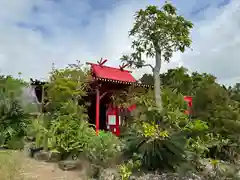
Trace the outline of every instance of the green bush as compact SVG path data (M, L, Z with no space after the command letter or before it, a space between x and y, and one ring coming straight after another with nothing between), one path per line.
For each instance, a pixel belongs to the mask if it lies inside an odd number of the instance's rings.
M16 137L14 137L10 139L6 142L7 147L11 149L16 150L23 149L24 147L24 139L22 138Z
M87 103L83 103L79 106L79 101L84 102L84 96L86 96L89 89L88 83L89 73L87 70L82 69L78 61L78 64L71 65L63 69L54 69L51 73L50 80L46 87L47 92L46 94L47 102L45 105L46 112L41 119L34 122L31 134L36 134L36 139L38 146L42 146L46 147L46 138L48 142L48 149L59 152L63 155L70 156L86 156L91 161L96 164L106 165L109 162L115 158L121 149L121 142L117 137L109 133L100 132L100 136L96 136L95 130L91 128L88 122L88 116L86 110ZM43 123L47 121L49 123Z
M99 136L94 135L87 144L84 149L84 153L85 153L89 160L91 160L93 163L105 166L110 166L111 164L115 164L119 157L120 157L122 148L122 144L119 138L114 135L110 132L99 131Z
M50 148L58 151L64 153L68 153L77 155L85 149L85 147L91 140L95 135L95 133L94 129L90 128L88 123L86 121L73 118L72 115L62 115L55 119L52 123L49 132L49 140L48 138Z
M132 124L131 128L123 137L126 144L125 154L130 156L132 159L133 154L137 153L140 157L142 169L143 168L150 170L177 170L179 166L188 165L187 150L186 148L187 144L187 133L182 129L188 122L188 117L183 113L182 108L184 104L181 99L183 97L167 89L163 91L163 101L165 105L165 109L160 112L154 105L154 100L152 96L153 92L139 96L136 98L138 106L141 110L141 113L137 114L134 118L135 124Z
M51 121L48 130L43 125L43 121L39 120L33 121L32 131L35 135L37 144L38 147L43 145L44 141L44 137L48 137L48 148L52 151L56 151L60 152L63 156L66 155L65 157L70 155L75 157L79 156L80 158L84 156L93 163L98 165L107 166L115 162L119 156L122 148L122 144L120 140L116 136L109 132L100 131L99 136L96 136L95 129L91 128L89 123L86 121L78 119L72 115L61 115L56 119Z
M7 90L3 93L7 95L5 96L1 96L0 107L0 144L2 145L6 145L10 144L6 142L10 141L13 142L13 139L21 139L26 135L27 127L29 123L29 115L25 112L18 99L18 98L14 92L8 94Z
M65 115L53 116L57 119L52 119L48 116L43 116L42 118L34 120L29 128L29 136L34 136L36 140L36 145L39 147L44 147L47 138L47 145L50 150L55 151L61 152L63 154L68 154L77 155L82 152L87 143L88 143L95 134L94 129L89 127L89 123L85 120L84 120L80 114L78 115L68 114L70 115ZM48 125L45 124L46 121L48 121ZM84 118L86 116L83 114Z

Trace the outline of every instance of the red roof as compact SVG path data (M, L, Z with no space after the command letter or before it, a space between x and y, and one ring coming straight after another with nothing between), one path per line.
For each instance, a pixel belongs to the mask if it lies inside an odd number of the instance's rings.
M96 78L100 78L113 80L117 81L130 82L134 83L137 82L135 78L133 77L129 71L111 67L98 65L96 64L91 64L92 69L92 73L94 73Z

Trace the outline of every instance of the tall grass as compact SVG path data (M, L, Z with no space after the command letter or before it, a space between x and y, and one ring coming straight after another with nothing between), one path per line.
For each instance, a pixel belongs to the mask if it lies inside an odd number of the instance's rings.
M11 151L4 151L0 150L0 179L3 180L22 180L24 179L22 175L21 174L21 155L19 152Z

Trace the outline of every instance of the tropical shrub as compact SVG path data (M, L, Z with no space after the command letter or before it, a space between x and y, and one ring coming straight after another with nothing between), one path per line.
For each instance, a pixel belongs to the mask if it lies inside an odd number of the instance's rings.
M57 151L64 155L77 155L82 152L86 145L95 134L94 129L90 128L88 121L87 123L88 118L84 111L85 109L81 106L75 105L74 101L69 101L65 102L65 104L61 107L59 111L54 112L53 116L45 115L38 119L34 120L32 124L29 129L32 130L28 133L35 134L36 142L37 147L43 147L47 143L47 147L52 151ZM48 122L48 124L45 123ZM47 142L46 141L47 138Z
M49 148L52 150L56 150L59 152L73 155L77 156L78 155L85 150L85 148L91 140L95 135L95 133L94 129L90 128L88 123L83 119L79 118L74 118L72 114L68 115L62 115L55 119L50 126L48 142Z
M80 64L74 64L62 69L57 69L53 68L50 78L49 82L44 85L42 89L44 96L42 100L42 109L44 110L44 114L42 114L41 119L35 128L39 132L38 139L46 151L49 145L51 149L55 149L59 151L67 153L79 151L82 151L82 146L80 141L79 143L79 138L83 140L81 133L85 132L85 128L89 125L84 121L88 121L88 117L86 113L86 104L79 105L79 101L85 96L88 89L87 76L88 78L87 72L82 69ZM88 128L86 131L86 137L89 133L93 132Z
M22 138L26 135L27 127L29 123L29 114L25 113L24 109L21 104L21 98L20 100L21 93L21 89L23 86L22 82L15 79L9 76L4 77L3 75L0 79L0 85L5 87L0 87L0 144L8 146L10 148L14 148L14 149L23 147Z
M186 140L184 135L180 133L176 133L170 134L167 130L161 129L159 125L156 125L147 123L143 123L141 129L137 132L131 131L125 138L128 146L127 153L133 154L136 153L141 155L142 159L141 165L145 168L152 170L160 169L163 170L173 170L179 165L186 162L186 157L185 148Z
M84 102L84 98L87 94L88 86L88 72L81 68L79 64L71 65L64 69L53 69L49 83L45 85L47 92L47 103L44 105L47 111L44 115L41 120L35 121L39 123L34 125L37 136L36 140L38 145L41 146L45 144L47 139L47 146L50 150L59 152L63 155L62 159L71 156L82 158L80 157L84 156L94 164L104 165L106 166L116 159L121 149L121 141L115 136L110 133L106 133L101 131L99 136L96 136L95 130L91 128L88 122L88 116L86 111L87 103ZM48 123L44 123L44 121L48 121Z
M160 113L159 112L154 105L153 100L150 92L148 96L144 95L138 97L137 102L142 113L135 117L135 123L124 137L127 145L126 153L131 157L135 152L141 156L141 163L142 167L151 170L175 170L179 166L186 163L187 155L185 151L185 148L187 144L186 134L181 128L180 122L183 121L186 123L186 117L184 118L182 113L179 112L179 119L177 113L174 114L171 110L166 109Z
M89 140L84 149L84 152L88 158L89 159L95 164L101 165L106 167L109 166L113 165L117 163L118 159L121 155L121 152L123 144L122 143L119 138L114 135L110 132L99 131L99 136L94 135L90 140Z

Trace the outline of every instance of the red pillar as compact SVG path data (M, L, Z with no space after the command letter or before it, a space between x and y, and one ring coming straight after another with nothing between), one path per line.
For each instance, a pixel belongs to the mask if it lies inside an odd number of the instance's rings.
M98 87L96 89L96 133L97 137L99 133L99 111L100 97L100 93Z

